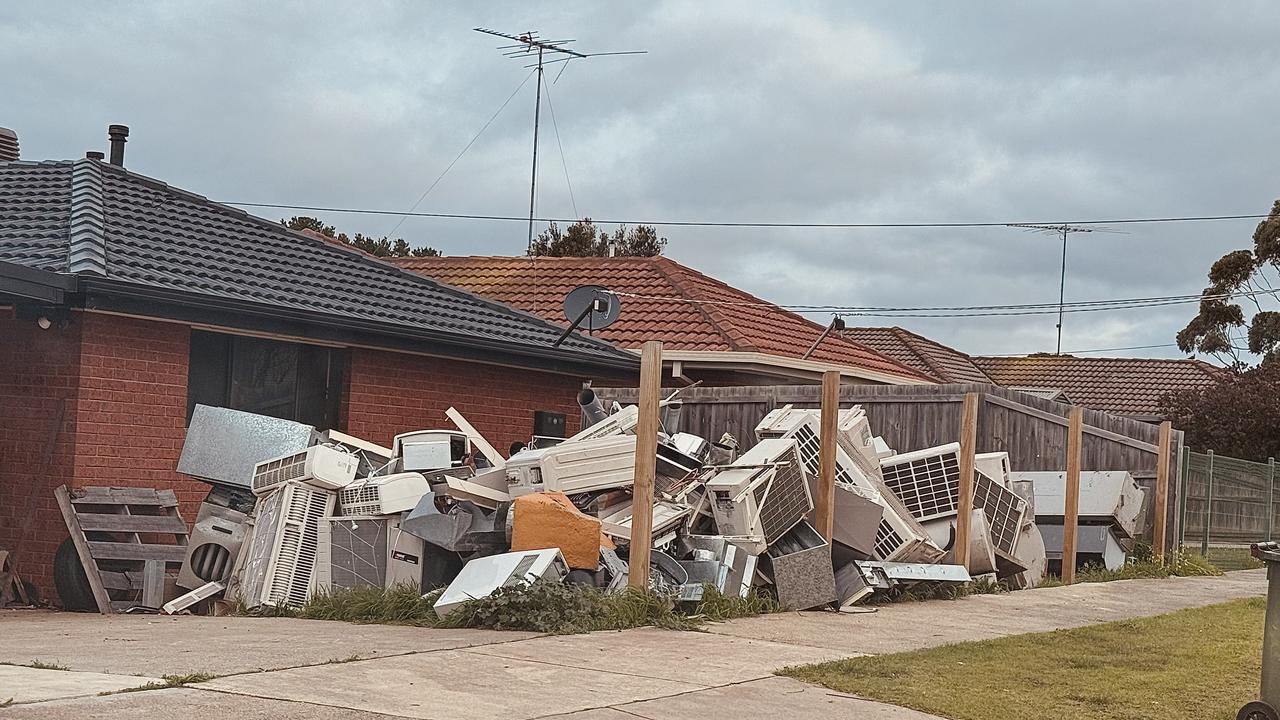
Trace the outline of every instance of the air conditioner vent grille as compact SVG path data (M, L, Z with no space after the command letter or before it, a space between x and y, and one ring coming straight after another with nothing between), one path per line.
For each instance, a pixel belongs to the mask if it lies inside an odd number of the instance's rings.
M902 502L910 513L918 520L923 521L952 515L956 513L959 484L959 458L956 452L945 452L936 455L895 463L888 462L882 465L883 480L887 486Z
M753 490L760 512L760 523L766 542L771 544L806 517L813 507L808 492L805 470L801 465L799 456L793 452L776 459L787 464L775 467L772 480L761 484Z
M1020 532L1026 510L1026 502L1012 491L981 473L975 472L974 508L983 510L988 523L991 541L995 549L1009 555L1013 555Z
M276 459L269 462L262 463L257 466L252 481L252 489L256 491L282 484L289 481L299 479L305 476L308 451L303 451L293 455Z

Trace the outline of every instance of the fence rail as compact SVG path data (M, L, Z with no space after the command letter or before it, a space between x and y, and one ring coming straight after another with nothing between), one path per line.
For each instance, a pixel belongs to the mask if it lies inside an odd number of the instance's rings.
M1200 453L1186 450L1182 464L1181 544L1198 545L1202 554L1207 554L1210 547L1220 545L1241 545L1272 538L1276 528L1275 460L1263 463L1216 455L1211 451Z

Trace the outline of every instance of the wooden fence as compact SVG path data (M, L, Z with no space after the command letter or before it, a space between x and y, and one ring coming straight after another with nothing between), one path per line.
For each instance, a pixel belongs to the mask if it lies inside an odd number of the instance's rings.
M900 453L959 441L964 396L968 391L980 393L977 452L1007 451L1014 471L1065 471L1068 416L1071 406L989 384L897 386L845 385L840 388L841 405L861 404L867 412L872 430ZM754 428L769 411L786 404L816 408L820 403L820 386L751 386L741 387L688 388L679 393L684 403L680 429L715 440L728 431L746 448L755 444ZM1147 490L1148 509L1153 506L1158 450L1158 426L1085 408L1081 470L1128 470ZM1170 482L1166 539L1173 540L1180 536L1178 483ZM1173 431L1167 460L1171 478L1177 478L1183 443L1182 431ZM638 397L636 389L599 388L600 396L626 404L634 403Z

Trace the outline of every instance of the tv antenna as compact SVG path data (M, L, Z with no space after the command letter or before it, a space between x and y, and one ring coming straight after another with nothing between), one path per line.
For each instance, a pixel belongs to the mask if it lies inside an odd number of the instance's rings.
M1101 226L1085 226L1071 225L1066 223L1053 225L1014 223L1006 226L1047 234L1061 235L1062 241L1062 248L1059 301L1058 305L1057 340L1055 354L1061 355L1061 345L1064 309L1065 285L1067 250L1068 238L1070 234L1099 232L1120 233L1124 232L1115 229Z
M529 62L525 68L536 68L537 80L535 99L535 107L528 231L528 252L532 251L532 244L536 198L537 158L541 95L543 81L544 65L563 63L555 81L562 75L569 61L601 56L644 54L648 51L629 51L588 53L572 50L564 46L576 41L571 39L557 40L546 40L539 37L537 31L527 31L518 35L509 34L490 29L477 27L475 31L513 41L514 44L498 46L505 56Z

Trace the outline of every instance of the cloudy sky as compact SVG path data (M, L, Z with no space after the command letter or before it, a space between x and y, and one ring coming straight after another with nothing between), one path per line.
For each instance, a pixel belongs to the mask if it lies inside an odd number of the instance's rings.
M655 221L874 222L1049 221L1266 212L1280 191L1274 168L1280 117L1280 4L1272 2L983 3L662 2L658 3L180 2L9 2L0 11L0 124L18 130L24 159L68 159L105 146L108 123L130 124L129 168L219 200L407 211L521 83L512 101L418 207L423 212L526 215L535 84L519 62L501 57L495 39L470 31L475 25L575 39L579 51L648 50L648 54L575 61L549 90L541 143L539 215ZM742 229L659 226L673 258L778 303L898 307L1056 302L1061 247L1057 239L1014 229ZM1076 235L1071 238L1066 294L1069 301L1198 293L1208 265L1227 250L1248 246L1253 220L1125 227L1125 234ZM899 324L976 354L1053 350L1054 316L942 319L848 318L851 324ZM1067 315L1064 350L1167 344L1194 310L1178 307ZM395 233L448 254L521 254L526 243L524 224L410 218ZM397 217L322 213L346 232L389 233ZM1177 357L1176 347L1113 353ZM292 210L255 210L276 219Z

